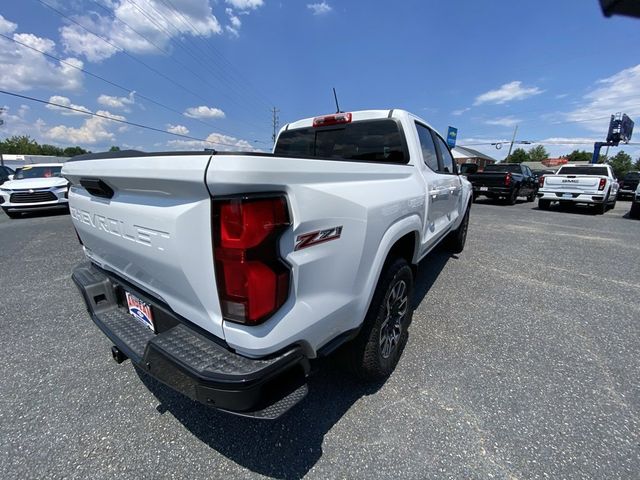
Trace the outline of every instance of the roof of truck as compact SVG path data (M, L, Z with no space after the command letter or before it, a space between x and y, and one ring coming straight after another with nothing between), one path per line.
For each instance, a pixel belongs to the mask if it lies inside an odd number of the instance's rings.
M423 119L403 109L373 109L371 110L359 110L338 113L351 113L352 117L352 122L358 121L391 118L395 118L406 117L418 120L426 125L433 130L435 130L430 124ZM334 115L339 112L330 113L320 114L313 117L309 117L287 124L281 128L281 132L289 129L306 128L313 126L314 119L323 116Z

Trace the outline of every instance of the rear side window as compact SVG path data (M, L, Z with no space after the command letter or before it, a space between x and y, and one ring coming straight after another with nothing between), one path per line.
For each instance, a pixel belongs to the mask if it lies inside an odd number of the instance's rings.
M440 152L442 160L442 166L441 173L455 173L454 166L454 161L452 156L447 146L439 136L435 135L434 136Z
M438 160L435 145L430 130L425 126L416 123L416 126L424 163L432 170L436 173L439 169Z
M284 131L280 134L274 151L276 155L371 161L398 163L407 163L409 159L399 125L393 119L382 119L354 122L343 126L316 128L311 127Z
M563 167L558 171L557 175L587 175L604 176L608 176L609 173L607 167Z

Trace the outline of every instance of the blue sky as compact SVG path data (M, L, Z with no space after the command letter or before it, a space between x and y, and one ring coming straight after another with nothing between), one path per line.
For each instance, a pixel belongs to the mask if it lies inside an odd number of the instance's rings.
M7 107L0 136L27 134L42 142L64 146L79 145L96 152L113 146L151 150L216 148L270 149L271 107L279 108L280 123L334 111L331 87L337 87L342 109L403 108L420 115L443 133L450 124L459 128L458 144L473 145L509 139L517 123L519 140L542 141L554 156L577 148L592 149L588 142L605 138L609 115L622 110L640 122L640 61L632 45L640 45L640 20L621 17L603 18L597 0L537 1L359 1L185 0L23 0L0 5L0 34L61 59L65 64L0 36L0 89L45 100L214 143L149 131L0 94L0 105ZM499 159L505 156L507 148L477 147ZM622 148L638 157L640 148L630 145ZM109 80L110 84L82 72L78 67ZM108 43L87 32L82 26L102 36Z

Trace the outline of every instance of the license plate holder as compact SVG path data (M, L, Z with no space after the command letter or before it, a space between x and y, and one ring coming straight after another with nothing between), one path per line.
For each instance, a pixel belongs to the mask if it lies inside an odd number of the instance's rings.
M484 186L483 186L478 190L483 191L488 191L488 187Z
M564 198L573 198L573 194L569 193L565 193L561 196Z
M133 294L125 290L125 294L127 302L128 311L130 315L143 325L151 330L155 333L156 332L151 305L143 301Z

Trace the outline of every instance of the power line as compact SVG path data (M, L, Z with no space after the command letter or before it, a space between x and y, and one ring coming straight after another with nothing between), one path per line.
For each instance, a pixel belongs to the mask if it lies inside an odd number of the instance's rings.
M139 128L174 136L207 143L215 145L220 145L238 148L237 145L211 141L206 139L199 138L188 135L171 132L158 128L112 117L107 115L92 112L49 101L12 92L0 90L0 93L6 95L23 99L72 111L87 115L93 116Z
M161 76L170 82L197 98L198 98L208 104L208 100L163 73L135 56L129 53L124 49L92 31L77 21L42 0L35 0L50 9L62 17L83 29L90 34L101 40L113 48L117 51L122 53L133 60L156 74Z
M185 39L190 40L188 37L182 38L182 33L176 25L161 12L150 4L148 5L155 14L166 21L176 32L178 44L189 56L197 62L199 66L207 68L221 83L225 83L227 87L230 91L234 91L234 87L232 83L226 83L225 80L221 75L219 71L213 68L206 62L202 62L202 59L187 46ZM134 0L125 0L131 5L145 18L165 35L171 42L174 36L166 28L153 18L153 14L149 13ZM244 100L244 107L249 109L252 112L255 106L238 91L235 92ZM214 88L217 88L205 78L189 69L192 73L204 83ZM227 99L242 108L243 104L239 101L225 93L221 92ZM248 122L244 122L258 128L264 128L262 127ZM113 15L112 16L126 25L124 21Z
M133 89L121 85L89 71L70 62L64 60L58 57L38 49L1 33L0 37L13 42L25 48L27 48L53 60L86 74L121 90L130 94L134 94L138 97L175 114L184 117L183 113L154 99L144 95ZM215 129L221 133L232 136L237 136L237 135L221 129L215 125L197 118L187 117L192 120Z
M271 100L264 96L253 86L251 82L243 77L232 62L227 59L215 46L210 38L202 34L198 28L187 18L176 7L171 0L160 0L166 5L170 6L173 10L174 14L177 14L181 20L193 30L197 35L206 39L210 46L210 50L199 49L207 54L211 52L215 53L222 61L228 65L230 72L235 70L237 78L243 81L246 85L246 90L255 93L256 99L260 99L264 104L265 106L269 107L274 104ZM232 82L234 78L230 78Z

